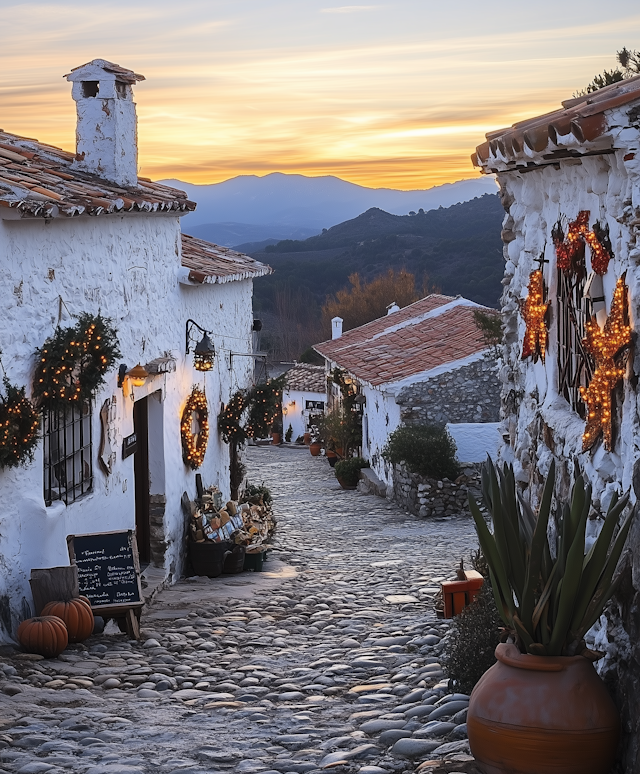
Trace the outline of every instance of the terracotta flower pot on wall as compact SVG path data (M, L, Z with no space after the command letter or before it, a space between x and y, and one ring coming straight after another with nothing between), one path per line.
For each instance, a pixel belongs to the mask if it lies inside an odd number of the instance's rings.
M485 673L472 692L467 721L469 741L472 752L484 774L608 774L614 762L619 733L619 717L615 706L591 662L581 656L557 657L523 655L513 644L499 644L496 650L497 663Z
M305 432L303 436L303 443L308 446L311 444L311 433L307 432Z
M310 454L313 456L320 456L321 446L320 442L312 442L309 446Z

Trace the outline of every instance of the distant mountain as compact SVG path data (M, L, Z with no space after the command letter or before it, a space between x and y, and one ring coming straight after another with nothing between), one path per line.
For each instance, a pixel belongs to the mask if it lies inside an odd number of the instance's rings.
M427 278L429 288L436 287L447 295L461 295L484 305L497 307L504 269L500 226L505 215L498 196L486 194L470 201L409 216L395 215L373 207L357 217L337 225L320 234L303 241L284 240L251 255L269 264L276 270L273 275L262 278L254 283L254 295L257 309L274 310L276 294L284 288L297 295L305 297L308 309L314 302L320 308L328 295L347 285L349 275L357 271L363 279L370 279L392 269L404 268L415 274L419 286Z
M261 225L234 222L210 223L192 226L183 220L182 231L191 235L219 245L231 247L242 247L248 243L251 249L256 249L286 239L303 240L318 233L319 229L284 226L279 224Z
M182 218L183 231L194 235L195 228L206 225L210 234L220 233L224 237L228 229L235 229L242 235L235 244L272 238L293 238L291 233L280 235L273 232L273 228L306 229L313 233L353 218L374 206L392 214L405 215L411 211L428 210L445 207L496 191L496 184L491 177L464 180L427 189L406 191L382 188L374 189L347 182L333 176L312 177L273 173L261 177L250 175L236 177L220 183L208 185L195 185L178 180L166 180L162 182L186 191L190 199L198 203L197 211ZM256 237L247 230L266 225L267 231ZM216 241L223 244L228 243L227 237Z

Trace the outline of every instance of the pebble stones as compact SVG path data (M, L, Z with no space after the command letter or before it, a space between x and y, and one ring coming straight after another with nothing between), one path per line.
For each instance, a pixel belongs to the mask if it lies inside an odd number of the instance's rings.
M339 490L325 461L302 454L294 467L289 455L276 449L248 449L250 480L263 481L277 494L275 507L280 516L274 556L294 565L298 575L263 592L228 599L208 591L222 588L227 580L189 579L176 588L160 592L153 606L143 612L143 641L138 643L116 633L96 635L85 645L72 646L57 659L37 660L0 656L0 770L30 774L149 774L215 774L234 771L240 774L302 774L329 771L369 774L389 774L419 765L420 759L466 754L466 696L451 693L439 659L448 623L435 618L432 596L420 590L433 588L477 544L469 518L430 522L406 515L381 498ZM349 551L335 541L336 533L349 534ZM371 541L372 529L381 540Z

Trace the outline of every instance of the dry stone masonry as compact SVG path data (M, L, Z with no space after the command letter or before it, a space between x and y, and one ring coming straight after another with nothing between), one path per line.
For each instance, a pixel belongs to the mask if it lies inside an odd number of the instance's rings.
M462 474L452 482L448 479L439 480L420 476L407 470L404 465L394 465L393 481L393 499L402 507L411 513L423 517L450 516L464 514L470 515L468 504L469 492L478 500L480 496L480 475L476 466L465 468Z

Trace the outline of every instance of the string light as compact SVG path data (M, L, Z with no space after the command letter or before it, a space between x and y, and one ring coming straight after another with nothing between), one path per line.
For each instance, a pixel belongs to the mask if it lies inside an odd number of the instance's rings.
M25 395L25 387L19 388L11 385L5 376L4 382L6 397L0 399L0 467L15 467L27 461L32 460L35 447L38 442L39 416L35 408Z
M208 407L206 395L198 387L194 387L183 411L181 422L181 436L183 451L183 459L186 465L195 470L202 465L206 452L209 434ZM198 433L194 434L192 430L194 415L199 427Z
M595 223L593 230L589 229L588 222L591 211L580 211L576 220L569 224L567 236L565 240L561 226L557 223L552 235L556 252L558 268L566 272L575 272L583 264L585 243L589 246L591 251L591 263L593 271L600 275L604 275L607 271L609 262L612 257L607 231Z
M599 327L595 315L586 324L586 336L582 344L595 360L595 372L589 386L580 388L580 394L589 409L583 439L583 451L589 450L602 432L604 439L604 448L609 451L612 447L612 391L624 376L625 368L620 366L615 359L621 352L631 344L631 327L627 324L628 292L624 274L617 282L609 315L603 328Z
M522 307L522 315L524 319L526 328L523 343L521 359L533 356L533 361L537 362L539 356L544 364L548 336L545 318L550 303L545 301L544 283L542 270L538 269L530 274L528 286L528 295Z

